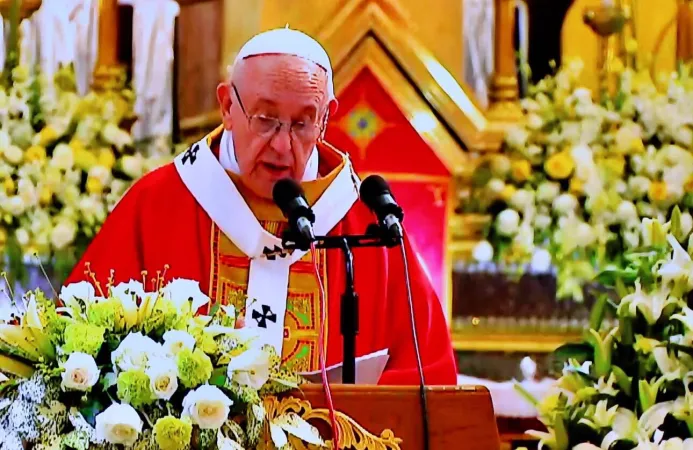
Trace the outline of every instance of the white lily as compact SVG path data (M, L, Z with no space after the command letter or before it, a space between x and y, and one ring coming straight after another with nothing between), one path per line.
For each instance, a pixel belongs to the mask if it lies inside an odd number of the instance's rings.
M227 377L242 386L247 386L258 391L266 383L270 375L270 356L268 352L262 349L250 349L231 359L227 368Z
M600 400L594 408L590 407L589 413L579 420L579 423L584 424L596 430L611 427L619 407L615 405L608 409L608 402L605 400Z
M658 246L665 245L666 241L666 237L670 224L663 225L658 219L642 218L641 229L644 246Z
M667 415L674 410L674 401L668 401L653 405L645 411L641 416L638 424L639 428L647 438L650 438L657 428L662 425Z
M679 243L673 235L669 234L666 238L672 248L672 254L669 260L662 264L657 273L661 276L663 284L674 283L681 283L689 289L693 289L693 262L690 256Z
M638 423L638 419L634 412L625 408L619 408L612 420L611 429L604 438L601 443L601 448L608 449L615 441L622 440L627 440L637 442L640 438L640 432Z
M138 312L137 299L144 299L145 295L145 291L141 282L135 280L131 280L126 283L121 283L111 288L110 296L118 299L123 307L125 320L127 328L129 329L137 325L138 317Z
M660 318L664 308L671 304L677 304L677 298L670 296L669 289L661 288L649 293L644 292L641 287L640 281L636 279L636 291L624 297L619 306L619 312L628 307L629 316L635 317L638 310L643 314L648 324L654 324Z

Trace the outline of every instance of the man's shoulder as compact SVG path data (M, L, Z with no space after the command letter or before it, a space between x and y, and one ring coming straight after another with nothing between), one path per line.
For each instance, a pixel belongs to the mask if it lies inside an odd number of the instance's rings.
M173 161L153 170L143 176L134 182L123 198L140 203L147 203L150 199L159 203L163 202L166 203L172 200L177 201L188 192L179 175Z

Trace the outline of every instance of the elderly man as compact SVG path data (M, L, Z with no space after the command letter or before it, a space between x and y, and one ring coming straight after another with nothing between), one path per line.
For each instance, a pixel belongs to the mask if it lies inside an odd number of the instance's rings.
M113 268L117 282L140 278L144 269L151 275L167 266L167 278L196 279L213 300L246 309L246 324L263 328L262 338L277 349L285 364L300 372L318 370L320 325L325 324L328 366L342 361L342 338L340 332L340 296L344 285L343 262L340 252L317 250L314 261L310 252L283 253L279 236L287 222L272 201L272 189L278 180L289 177L300 182L316 215L315 230L317 234L361 234L374 217L358 199L358 181L347 156L322 141L329 116L336 110L330 61L322 46L305 34L287 28L269 31L252 38L238 53L230 80L219 85L217 92L223 125L168 164L138 181L116 207L67 282L85 279L85 263L104 282ZM354 250L356 289L360 297L360 330L356 343L358 356L386 349L390 357L379 383L383 384L418 384L419 380L410 324L403 261L397 249L367 248ZM406 240L419 342L427 384L456 384L454 356L441 305L410 246ZM326 294L326 305L321 304L321 290Z

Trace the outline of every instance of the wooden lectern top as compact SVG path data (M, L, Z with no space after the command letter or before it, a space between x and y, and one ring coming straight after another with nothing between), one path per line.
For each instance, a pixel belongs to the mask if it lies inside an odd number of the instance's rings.
M360 435L359 426L381 440L367 446L355 445L349 448L369 448L413 450L423 449L423 431L419 386L377 386L355 385L332 385L332 395L335 409L358 424L356 435ZM490 393L484 386L451 386L447 387L427 387L427 396L429 423L429 450L457 449L472 450L496 450L500 448L499 438ZM297 398L307 400L313 411L326 409L325 397L321 385L305 385L301 391L291 394ZM347 440L356 441L360 436L353 436L348 429L345 433ZM320 418L320 414L312 414L308 411L304 418ZM340 426L347 424L338 420ZM342 420L346 418L340 414Z

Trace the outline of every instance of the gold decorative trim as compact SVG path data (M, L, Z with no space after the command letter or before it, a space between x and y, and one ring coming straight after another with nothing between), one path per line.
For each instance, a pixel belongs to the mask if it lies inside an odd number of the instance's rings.
M468 332L453 332L452 336L453 348L457 351L492 352L521 352L548 353L552 352L563 344L571 342L578 342L582 339L580 334L572 333L494 333L489 330L486 332L480 333Z
M424 98L440 115L447 124L471 151L494 151L500 149L505 129L509 123L489 121L476 101L437 60L428 49L417 40L399 15L387 6L389 2L360 0L352 0L342 4L329 21L320 28L315 34L331 56L335 73L339 74L345 64L352 59L354 50L360 48L364 41L375 39L420 90Z
M337 411L335 415L336 421L340 431L340 448L346 448L358 450L400 450L401 439L396 437L390 429L384 429L378 437L365 429L349 416ZM329 410L317 408L313 409L309 401L291 397L279 399L273 396L262 399L266 414L267 421L264 426L265 436L269 436L269 422L285 414L294 413L307 421L313 421L318 420L330 424ZM297 438L289 435L289 440L294 449L301 450L310 448ZM271 439L264 439L268 449L275 449ZM334 448L333 441L327 441L328 448Z
M42 0L22 0L20 3L20 18L23 19L30 17L33 13L39 9L42 3ZM15 0L0 0L0 13L4 18L9 18L10 12L13 4Z

